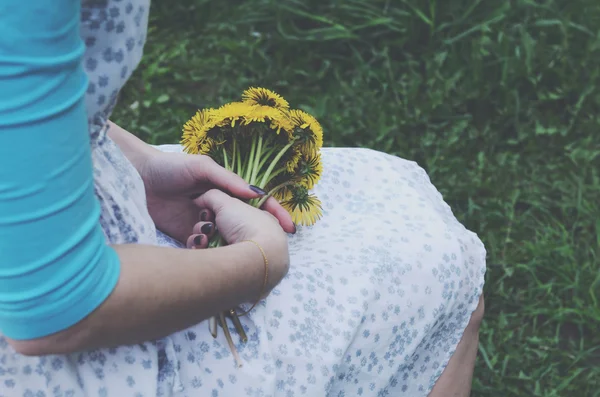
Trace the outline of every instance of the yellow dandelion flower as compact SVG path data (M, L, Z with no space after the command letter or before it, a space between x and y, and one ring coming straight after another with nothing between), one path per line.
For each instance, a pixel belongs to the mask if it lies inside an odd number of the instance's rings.
M292 146L282 157L282 162L285 167L286 171L292 174L296 169L302 157L302 153L298 150Z
M309 155L315 155L322 146L323 144L323 131L320 124L312 115L300 110L289 110L289 116L293 125L293 137L297 139L300 150Z
M297 225L301 225L310 226L315 224L322 216L322 203L314 194L310 194L305 187L294 187L292 191L291 197L281 202L281 205L291 214L293 222Z
M243 92L242 97L242 101L248 103L255 105L261 105L278 109L285 110L289 109L289 103L282 97L278 94L268 89L264 88L255 87L251 87Z
M206 138L203 142L200 143L198 147L199 147L198 154L206 155L208 154L220 144L214 140L210 138Z
M209 124L214 111L214 109L205 109L201 110L198 110L194 116L184 124L183 131L183 140L188 139L193 136L201 136L206 134L207 127Z
M250 109L249 113L245 115L244 119L244 123L248 124L252 122L264 122L268 120L279 119L283 118L281 112L277 109L268 106L258 105L250 105Z
M290 199L292 195L292 189L294 184L294 180L295 176L289 173L283 172L272 179L267 185L265 190L267 191L279 202Z
M247 125L251 123L267 123L269 128L279 134L281 133L281 130L284 130L290 140L293 127L290 119L286 114L279 110L268 106L258 105L252 105L252 109L244 118L243 124Z
M214 111L213 117L215 124L221 127L225 126L229 126L234 127L237 121L242 119L252 111L252 107L250 104L242 102L232 102L222 106Z
M198 154L202 155L207 154L218 144L214 140L208 137L196 137L194 136L189 139L183 144L184 148L184 152L190 154Z
M184 152L190 154L198 154L200 141L201 139L196 136L192 135L185 137L181 140L181 143L183 147Z
M278 202L282 202L288 200L292 197L291 189L287 186L283 186L273 193L272 195Z
M298 162L297 167L295 170L295 174L300 178L302 184L308 189L312 189L320 179L322 175L323 171L323 166L320 152L315 152L317 153L311 155L304 153L302 155Z
M184 124L183 129L183 133L181 143L184 147L185 152L193 154L197 154L201 151L201 147L207 143L210 139L206 136L208 131L215 126L213 117L214 115L214 109L204 109L198 111L193 117Z

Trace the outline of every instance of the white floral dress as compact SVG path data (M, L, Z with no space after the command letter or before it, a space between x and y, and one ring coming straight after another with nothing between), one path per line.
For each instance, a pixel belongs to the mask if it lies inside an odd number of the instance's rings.
M37 358L18 355L0 334L0 397L35 397L266 396L296 397L305 396L427 396L452 356L482 292L485 269L485 250L479 239L459 223L420 167L415 163L368 149L323 149L324 175L316 190L324 205L324 218L313 228L301 228L290 240L291 270L281 284L248 316L241 319L250 340L237 346L245 366L238 369L222 334L213 339L205 322L163 339L137 345ZM87 100L95 170L96 194L102 206L101 222L109 243L178 244L157 231L146 209L143 183L135 170L106 134L106 122L120 90L141 58L146 31L149 0L83 1L81 34L88 50L83 64L90 78ZM179 152L179 146L171 145L161 149Z

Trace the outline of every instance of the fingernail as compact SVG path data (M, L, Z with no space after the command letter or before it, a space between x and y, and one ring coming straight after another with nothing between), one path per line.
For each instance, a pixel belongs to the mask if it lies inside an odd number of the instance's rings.
M251 190L256 193L263 196L268 194L267 192L262 189L258 187L253 185L249 185L250 190Z
M211 223L207 223L201 227L201 232L208 235L209 234L213 231L213 224Z
M194 243L194 245L199 246L202 242L203 238L202 238L203 236L201 235L199 235L195 237L193 241Z
M206 211L202 211L204 212L201 212L200 216L200 220L202 221L206 221L208 215Z
M293 224L293 230L292 234L296 234L297 230L296 224Z

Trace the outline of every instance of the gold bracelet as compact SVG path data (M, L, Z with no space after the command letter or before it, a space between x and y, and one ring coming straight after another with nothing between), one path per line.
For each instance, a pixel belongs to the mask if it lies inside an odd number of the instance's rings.
M263 285L258 299L252 306L252 307L243 313L238 314L238 318L246 315L254 309L258 304L261 300L266 290L268 282L269 263L266 255L262 247L256 242L252 240L245 240L241 242L249 242L257 246L261 253L263 257L265 268L265 273Z

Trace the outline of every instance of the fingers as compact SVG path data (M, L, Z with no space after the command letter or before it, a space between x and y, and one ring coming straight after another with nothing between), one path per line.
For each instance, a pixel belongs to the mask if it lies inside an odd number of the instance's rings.
M198 181L207 181L215 187L219 189L227 192L236 197L243 199L247 199L258 198L266 193L261 190L250 186L243 178L219 165L212 159L207 156L196 156L197 159L193 166L193 171Z
M272 214L278 221L283 230L287 233L296 233L296 227L293 222L291 216L288 211L283 208L277 201L275 198L271 197L263 204L262 209Z
M193 226L192 235L187 239L186 246L191 249L202 249L207 248L209 243L209 239L215 234L215 227L213 222L200 221ZM207 210L202 210L200 214L201 219L205 219L214 218L211 211Z
M230 200L232 200L231 196L217 189L212 189L198 197L193 200L196 206L204 210L208 210L212 212L216 217L223 208L225 204Z
M203 222L214 222L215 218L214 213L211 211L207 209L203 209L205 210L200 211L199 216L199 220Z
M217 189L212 189L202 195L194 200L195 205L202 209L202 211L209 210L215 217L223 209L225 204L230 200L236 200L224 192ZM289 213L271 196L264 204L261 209L265 210L275 217L284 231L288 233L296 233L296 228Z
M209 240L208 236L201 234L192 234L188 239L186 243L187 248L194 249L204 249L208 247Z
M249 199L261 197L267 194L265 191L255 186L250 185L241 177L217 164L214 160L207 156L197 156L197 161L193 170L198 180L207 181L218 189L227 192L233 196L242 199ZM262 208L276 217L284 231L288 233L296 233L296 228L289 213L272 197L265 202ZM216 194L209 191L198 198L194 199L195 203L201 208L206 208L216 213L216 208L221 208L215 201L219 199ZM205 201L214 206L202 205ZM212 220L208 214L204 220Z
M202 234L208 236L209 238L213 236L215 232L215 228L214 223L210 222L199 222L194 225L192 233L195 234Z

